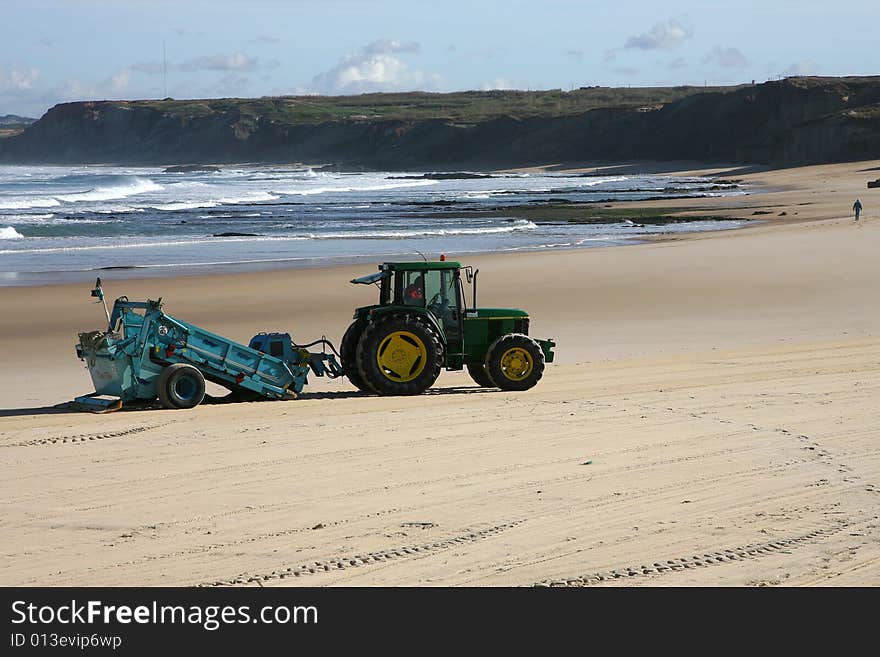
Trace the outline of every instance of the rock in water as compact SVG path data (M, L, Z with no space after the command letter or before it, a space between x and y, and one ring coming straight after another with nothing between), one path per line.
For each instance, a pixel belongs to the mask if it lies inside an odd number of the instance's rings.
M174 166L166 167L163 173L178 173L201 172L220 172L221 170L219 167L211 165L176 165Z

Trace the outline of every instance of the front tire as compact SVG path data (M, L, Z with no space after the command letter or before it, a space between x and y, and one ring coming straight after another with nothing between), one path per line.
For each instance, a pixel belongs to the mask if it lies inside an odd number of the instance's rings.
M509 334L496 339L489 348L486 357L486 368L489 376L495 385L505 391L522 391L534 387L541 378L545 367L545 359L542 349L534 340L523 334Z
M159 400L163 407L171 409L186 409L195 407L203 401L205 394L205 380L199 369L184 363L177 363L164 368L160 374L157 384L157 392Z
M444 361L444 346L439 337L431 327L413 315L393 315L366 326L357 345L357 364L360 377L379 395L418 395L431 387L438 377Z

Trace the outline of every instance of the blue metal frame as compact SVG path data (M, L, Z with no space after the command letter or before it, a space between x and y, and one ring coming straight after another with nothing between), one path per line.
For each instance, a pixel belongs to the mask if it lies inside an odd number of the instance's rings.
M161 301L132 302L123 297L114 303L107 332L102 333L81 334L77 350L78 357L86 361L98 394L119 396L123 401L154 399L157 394L156 385L162 370L173 363L187 363L197 368L206 379L232 389L244 389L268 398L283 398L290 392L299 392L307 382L309 363L300 352L289 362L235 342L163 313Z

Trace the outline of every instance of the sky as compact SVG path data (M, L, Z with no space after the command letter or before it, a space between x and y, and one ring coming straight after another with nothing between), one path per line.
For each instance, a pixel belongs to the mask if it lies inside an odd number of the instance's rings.
M37 117L57 103L81 100L122 99L244 97L309 94L347 94L380 91L452 91L472 89L569 89L585 86L721 85L775 79L790 75L880 75L880 3L876 1L755 0L717 1L469 0L0 0L0 116L8 113Z

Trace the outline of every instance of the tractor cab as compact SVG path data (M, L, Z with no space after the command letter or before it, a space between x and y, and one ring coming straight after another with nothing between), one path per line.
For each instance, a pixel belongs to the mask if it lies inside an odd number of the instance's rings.
M464 290L460 276L461 263L440 261L436 262L416 262L382 263L379 272L350 281L356 284L376 284L379 288L379 307L390 307L407 308L417 312L429 312L433 322L448 340L460 340L462 333ZM467 267L468 279L472 279L471 268Z
M382 263L377 272L351 280L353 284L374 285L379 288L378 304L357 308L351 325L343 338L340 350L345 373L358 388L383 394L417 394L433 384L441 366L448 370L459 370L465 367L480 386L508 389L527 389L537 382L546 362L553 362L552 340L535 341L528 337L529 317L524 310L505 308L477 308L476 303L478 270L443 259L438 261ZM403 319L416 329L388 333L392 338L374 345L376 362L363 355L372 347L361 344L363 336L386 332L378 328L390 321ZM498 382L490 376L491 365L488 359L493 346L504 336L520 345L510 353L506 366L498 365ZM425 372L424 365L437 362L437 373ZM470 288L470 295L466 294L465 280ZM400 358L395 362L390 361L395 353ZM419 337L423 328L429 335ZM507 371L513 378L502 376Z

